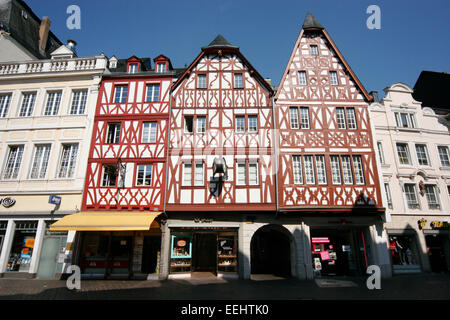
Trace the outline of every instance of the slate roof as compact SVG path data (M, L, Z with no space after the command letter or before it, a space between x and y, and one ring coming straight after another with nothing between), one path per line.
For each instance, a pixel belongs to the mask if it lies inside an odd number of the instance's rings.
M204 49L218 47L239 48L236 46L234 46L229 43L223 36L219 34L208 46L204 47L202 47L202 51Z
M0 29L10 33L11 37L17 41L38 59L46 59L50 58L50 53L55 50L63 44L50 30L49 32L44 56L39 52L39 32L41 20L23 0L0 0ZM23 16L22 11L26 14L26 18Z
M302 28L305 29L325 29L311 13L307 13Z

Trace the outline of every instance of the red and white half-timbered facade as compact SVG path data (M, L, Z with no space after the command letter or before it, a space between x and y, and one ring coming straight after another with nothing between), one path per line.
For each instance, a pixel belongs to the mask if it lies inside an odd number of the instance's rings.
M374 228L382 226L384 212L372 129L369 117L368 104L372 98L366 91L325 29L312 15L308 13L294 47L274 99L278 142L278 204L280 215L301 217L306 226L311 249L311 265L315 274L338 274L345 275L365 273L367 266L373 263L382 264L386 275L389 261L377 246L375 238L386 239L377 235ZM331 258L322 259L320 252L329 252Z

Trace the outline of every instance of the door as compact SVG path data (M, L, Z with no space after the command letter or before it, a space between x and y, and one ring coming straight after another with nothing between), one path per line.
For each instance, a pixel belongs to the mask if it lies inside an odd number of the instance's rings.
M128 277L130 274L131 257L132 253L133 241L133 236L112 236L111 240L111 244L108 265L108 273L107 277L112 277L116 276L121 277Z
M443 247L443 240L441 235L426 235L426 242L428 249L428 253L432 272L440 273L441 272L448 272L447 265L445 255Z
M161 236L145 236L143 245L142 268L140 272L150 274L157 272L158 254L160 252L161 244Z
M210 271L216 274L217 272L217 234L213 233L198 233L194 235L194 241L193 260L192 271Z
M57 274L62 272L62 266L64 262L64 254L66 243L66 237L44 237L40 258L39 263L37 277L41 279L54 279Z

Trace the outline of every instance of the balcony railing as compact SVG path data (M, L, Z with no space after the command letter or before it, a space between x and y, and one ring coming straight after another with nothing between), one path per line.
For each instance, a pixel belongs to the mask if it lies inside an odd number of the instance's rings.
M104 69L106 65L106 58L103 56L95 56L97 57L62 59L57 59L33 61L19 62L0 63L0 75L26 74L45 73L59 72L76 71L99 70Z

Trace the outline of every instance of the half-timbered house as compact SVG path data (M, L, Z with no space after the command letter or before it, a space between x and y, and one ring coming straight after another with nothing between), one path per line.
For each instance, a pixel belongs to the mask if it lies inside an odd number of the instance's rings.
M135 56L125 59L110 58L108 70L103 77L99 93L88 160L82 211L65 222L79 232L75 262L80 266L83 277L115 278L120 277L132 278L153 276L157 278L161 243L161 233L158 216L164 209L164 198L170 99L170 88L178 70L173 69L170 60L161 54L151 62L150 58L139 58Z
M220 276L245 274L248 266L247 255L243 253L250 244L243 240L244 221L254 219L255 215L274 215L276 208L276 196L275 187L272 88L269 82L260 75L236 46L230 44L223 36L219 35L207 46L202 48L200 53L172 86L172 95L167 179L166 211L168 216L167 224L165 257L162 268L169 276L188 275L196 271L209 271Z
M384 275L389 275L389 260L386 256L386 236L383 228L384 210L374 147L374 139L367 104L373 99L366 91L325 29L312 15L308 14L293 49L274 99L278 142L278 198L279 214L286 217L298 217L305 226L303 230L308 242L302 259L310 278L312 270L314 275L340 275L363 274L370 263L381 266Z

